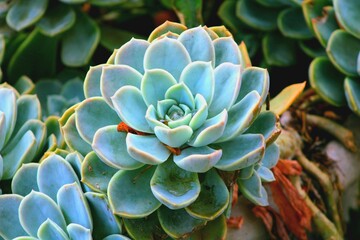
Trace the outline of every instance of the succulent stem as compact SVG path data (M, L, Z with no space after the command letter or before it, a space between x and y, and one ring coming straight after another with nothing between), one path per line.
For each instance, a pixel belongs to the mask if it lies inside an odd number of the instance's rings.
M312 218L317 230L324 240L325 239L339 240L343 239L342 235L340 234L335 226L319 209L311 200L305 192L301 187L300 181L300 177L295 175L292 179L295 186L300 195L304 198L305 202L312 212L313 218Z
M353 133L348 129L344 127L329 119L322 117L314 115L306 114L306 120L308 124L315 126L324 130L329 133L335 137L348 149L354 152L358 151L357 150Z
M332 183L330 177L311 161L303 154L301 150L298 150L296 153L297 159L300 164L306 172L307 172L317 179L323 190L325 195L325 200L327 204L331 218L334 222L339 234L342 235L343 233L341 221L337 206L336 201L334 197L334 191ZM309 206L314 214L314 208ZM310 199L308 200L313 204ZM324 218L320 216L319 218ZM318 213L315 214L319 215ZM327 239L329 238L324 238Z

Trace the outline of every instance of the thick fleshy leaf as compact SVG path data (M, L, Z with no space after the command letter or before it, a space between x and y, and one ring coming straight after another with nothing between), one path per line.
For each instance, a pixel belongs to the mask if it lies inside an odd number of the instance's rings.
M183 32L179 36L178 40L184 45L188 52L190 56L192 62L199 61L211 62L213 67L215 63L215 52L213 44L211 39L205 30L200 26L198 27L192 28Z
M194 97L191 92L189 88L183 83L180 83L172 86L166 91L165 96L166 99L172 99L176 101L178 105L179 104L183 104L187 106L191 109L193 109L195 104L194 101Z
M239 26L241 26L245 24L238 18L236 16L235 12L237 1L225 1L223 2L222 2L219 8L217 13L224 25L228 27L233 33L235 33L239 30Z
M224 212L228 205L229 201L229 192L224 182L215 170L211 170L205 174L205 178L201 184L201 191L199 196L194 203L187 207L186 211L192 216L199 219L212 220L216 218Z
M174 210L169 209L163 205L158 211L158 215L160 223L165 232L171 237L176 239L187 235L206 224L207 221L194 218L189 215L184 209Z
M59 4L55 6L57 7L50 7L46 12L45 16L39 21L37 25L42 33L44 33L44 34L52 37L62 33L69 29L75 22L76 16L74 10L69 6L65 4Z
M191 137L193 133L193 130L188 126L180 126L173 129L159 126L156 126L154 129L155 134L158 139L159 140L163 143L169 146L174 147L179 147L188 142Z
M296 46L297 42L295 40L285 37L281 34L277 32L270 32L265 35L262 40L262 48L265 60L268 65L283 67L294 65L296 62L297 57L296 53L297 48Z
M103 64L95 66L90 66L90 67L86 75L84 82L84 94L86 98L97 97L95 96L100 96L102 95L100 89L100 84L102 72L103 67L107 66L106 64Z
M66 124L62 127L62 131L64 135L64 138L66 142L70 149L78 151L78 152L84 156L89 152L92 151L91 145L83 140L84 139L80 136L76 127L76 120L75 114L72 114L70 118L67 120Z
M166 116L167 121L167 126L171 128L171 129L175 129L175 128L184 126L186 125L187 127L192 119L192 113L189 113L184 116L178 119L174 120L169 120L168 116Z
M196 130L201 127L206 120L208 116L208 106L206 102L206 101L202 95L198 94L195 98L195 111L196 111L192 117L192 118L188 125L194 130Z
M313 35L312 33L309 29L305 21L305 19L301 7L295 7L293 8L288 8L282 11L281 12L278 17L277 21L280 32L286 37L297 39L308 39L314 36Z
M165 37L154 42L151 45L147 50L144 57L144 67L146 70L158 68L163 69L170 73L175 79L179 80L182 71L191 61L190 57L186 49L179 41Z
M91 211L91 213L93 224L93 229L92 234L94 239L102 239L107 236L113 234L121 234L121 225L117 221L115 217L110 208L106 195L92 192L88 192L84 194L86 198Z
M49 197L43 193L39 192L32 191L30 194L25 197L20 204L19 209L19 214L20 222L26 232L33 236L37 236L38 230L42 223L49 219L56 223L62 230L66 231L66 225L65 220L59 208L53 200Z
M20 95L29 94L33 94L35 90L35 85L30 78L25 75L22 75L13 86L18 91ZM0 38L0 64L1 62L1 36Z
M158 217L156 212L144 218L134 219L130 219L124 218L123 220L126 230L126 231L132 239L154 240L154 236L156 240L156 237L166 236L166 234L162 229L159 222Z
M255 171L253 175L251 178L247 179L241 179L243 180L238 179L238 183L239 189L244 196L249 200L255 204L258 205L263 206L267 206L269 205L267 192L266 192L265 188L261 185L261 181L256 172Z
M113 168L130 170L138 168L142 166L143 164L129 156L127 151L126 138L127 134L123 132L118 132L116 124L111 126L103 127L96 132L93 142L92 147L95 152L102 161Z
M313 60L310 65L309 70L309 80L312 87L323 99L332 104L336 106L341 106L345 103L344 86L343 84L345 76L336 69L329 60L328 58L324 57L320 57Z
M14 49L9 62L8 61L7 74L9 83L13 83L17 81L21 76L26 75L33 79L38 79L50 77L54 75L56 71L57 62L56 61L57 57L58 39L49 37L44 35L40 32L38 28L36 28L28 35L26 35L26 39L22 40L21 44Z
M48 136L51 135L53 135L56 139L56 146L61 148L65 147L65 143L64 138L59 122L59 117L55 116L49 116L45 121L45 123L47 131L46 131ZM49 149L51 148L49 147L48 147Z
M167 109L171 107L168 106L176 104L175 100L167 99L166 100L160 101L158 103L158 109L160 109L161 113L157 112L154 106L152 105L149 106L146 113L145 117L150 127L153 129L157 126L163 127L164 128L168 128L167 124L166 126L165 124L165 120L163 120L165 117L165 112L167 112ZM158 116L161 114L162 114L162 116Z
M194 97L198 94L202 95L205 99L208 105L210 104L213 98L214 92L214 84L215 78L212 66L210 62L203 62L197 61L199 62L193 62L186 66L182 73L180 77L180 82L184 82L191 92Z
M39 164L37 163L29 163L21 166L21 167L16 173L13 178L11 185L12 193L22 195L20 196L25 196L31 192L32 190L39 191L37 183L37 174L39 166Z
M83 66L89 62L99 42L100 38L100 31L96 23L85 14L79 11L78 11L76 15L76 21L72 28L70 29L64 34L62 42L61 57L62 61L66 66L75 67Z
M199 195L200 191L200 185L197 173L189 172L184 170L180 168L170 159L157 167L155 172L150 182L152 191L155 197L162 203L166 206L171 209L178 209L183 208L189 205L194 202Z
M238 136L246 130L253 122L257 116L260 110L260 105L262 100L258 93L254 90L246 95L242 100L234 105L228 112L228 120L223 133L221 137L216 142L222 142L227 141L234 138Z
M357 23L357 19L359 15L360 11L360 5L359 1L355 0L334 0L333 3L337 18L341 25L347 31L358 38L360 38L360 27Z
M303 40L298 42L301 49L306 55L312 58L323 57L327 56L326 49L322 46L321 45L317 39L313 38L314 39L307 40Z
M55 201L56 201L57 192L63 185L76 182L78 184L80 184L76 174L72 168L70 164L61 157L57 155L53 154L46 158L40 165L38 170L37 181L39 190L47 195Z
M269 169L273 168L277 163L279 159L280 155L280 150L279 146L275 143L272 144L266 148L264 157L263 158L261 162L262 166L263 166Z
M224 37L216 39L213 42L215 50L215 67L216 67L224 63L231 63L237 65L241 64L241 56L240 51L238 46L232 37ZM216 80L216 74L215 76L215 82Z
M205 226L199 230L194 232L191 236L191 239L196 240L206 239L207 240L214 240L225 239L229 236L227 235L228 229L227 224L227 220L224 214L219 216L219 217L212 221L207 222L206 226Z
M236 101L237 102L241 101L247 94L254 90L256 90L260 96L262 100L261 99L261 104L263 104L264 103L269 92L269 84L270 86L269 74L267 70L262 68L254 67L249 67L245 69L246 70L242 73L241 86L240 91Z
M305 88L306 82L305 80L304 82L290 85L285 88L277 95L270 100L270 110L274 113L279 116L289 109L288 108L297 100L297 99L301 94ZM263 105L262 110L266 109L266 105Z
M3 155L5 155L17 146L20 140L26 133L26 132L30 131L34 134L35 140L35 146L34 148L37 154L38 153L42 150L46 139L47 132L46 134L46 127L44 123L39 120L35 119L30 119L25 122L17 132L15 136L13 136L11 140L8 144L3 150ZM23 162L28 162L32 161L34 156L28 155L30 156L26 156L27 158L28 159Z
M166 115L168 111L172 106L177 104L175 100L171 99L165 99L158 102L156 106L156 111L154 112L158 114L157 115L160 119L165 119ZM156 115L148 113L153 117L154 119ZM151 108L151 106L148 107ZM150 111L149 108L148 110ZM152 109L151 111L153 111Z
M128 85L136 87L140 90L140 85L142 76L139 72L132 68L128 66L124 65L111 65L104 67L102 72L100 86L102 95L107 103L111 106L113 105L111 98L117 90L124 86Z
M223 63L215 69L215 88L212 102L209 106L209 117L213 117L223 111L224 109L229 110L236 100L240 90L241 82L241 73L240 66L230 63Z
M315 35L321 44L322 46L326 48L327 44L332 32L339 28L337 20L335 15L335 11L332 6L327 6L323 8L323 16L316 18L314 18L312 22L315 34Z
M220 114L205 121L205 122L200 128L195 131L192 137L192 138L188 144L191 146L196 147L206 146L207 145L214 142L222 136L226 127L228 120L228 112L224 109Z
M345 94L348 104L348 105L352 111L353 111L358 115L360 115L360 86L359 79L355 79L348 77L345 80L344 84Z
M120 117L122 121L135 130L147 133L152 133L153 131L147 123L145 118L147 107L143 99L141 92L138 88L131 86L124 86L117 91L112 98L113 105L116 111Z
M265 139L266 145L268 145L275 141L276 139L279 135L281 131L277 126L278 118L273 112L269 111L264 111L266 112L261 112L245 133L246 133L262 134L263 135Z
M234 139L233 140L217 144L221 148L223 152L222 156L220 160L215 166L217 168L226 171L233 171L248 167L260 161L264 155L265 149L265 140L263 136L259 134L243 134Z
M360 77L360 53L359 51L357 62L357 71Z
M257 169L257 174L258 174L262 181L263 182L270 182L275 181L275 179L274 175L271 170L265 167L261 166Z
M163 35L169 32L175 33L176 34L180 34L188 28L182 24L174 22L169 21L165 21L164 23L160 25L155 29L153 30L148 39L149 42L151 42Z
M39 238L40 239L49 239L66 240L70 240L66 233L53 221L49 219L47 219L41 224L38 230L37 235Z
M84 183L94 191L98 191L106 193L109 182L111 178L118 170L110 167L98 158L97 153L91 152L86 155L81 166L81 181Z
M257 164L252 165L248 167L241 169L239 175L238 174L238 179L249 179L253 174L255 170L255 166Z
M88 229L92 230L92 220L90 210L88 204L82 191L79 185L75 181L74 183L63 185L59 190L57 194L57 202L64 216L65 220L67 224L73 223L78 224Z
M160 69L155 69L151 70L147 70L145 73L143 78L141 82L141 90L143 97L144 100L147 105L147 106L152 105L156 108L158 101L166 99L165 98L165 94L168 89L172 86L176 84L176 81L172 75L164 70Z
M72 223L67 226L67 231L69 235L70 239L74 239L85 240L92 239L91 233L90 229L88 229L82 226L77 224Z
M340 29L333 32L330 37L328 43L326 50L330 59L335 66L342 72L347 75L354 76L358 76L357 71L357 61L358 55L360 51L360 39L355 37L343 30Z
M129 171L125 171L121 170L116 173L109 183L108 192L109 201L114 214L127 218L138 218L145 217L149 215L160 207L161 203L154 197L150 187L150 181L153 174L155 170L155 166L150 168L148 166L138 169Z
M133 38L128 42L121 47L117 52L115 58L115 65L127 65L135 69L142 74L145 72L144 67L144 55L150 44L147 41Z
M17 115L16 123L15 127L14 132L17 132L28 120L33 119L39 119L40 121L41 115L41 108L39 100L36 96L37 95L22 95L17 100L17 111L22 114Z
M260 4L256 1L250 0L243 0L237 2L236 11L236 16L241 19L245 23L253 28L263 31L269 31L277 29L277 18L282 8L269 8L264 6Z
M131 240L127 237L119 234L112 234L114 235L110 235L104 238L103 240Z
M23 198L24 197L14 194L3 194L5 195L0 195L0 216L2 220L0 223L0 236L4 238L5 239L14 239L15 237L27 235L20 223L19 218L19 206Z
M126 145L128 154L133 158L138 161L142 163L153 165L161 164L167 160L171 153L154 135L148 136L144 136L128 133L126 137Z
M318 17L322 15L322 12L325 6L331 5L331 2L327 0L319 0L317 1L308 1L302 2L301 6L302 8L306 23L308 24L310 30L313 31L313 19Z
M1 65L4 57L5 51L6 41L5 43L5 38L2 34L0 37L0 63Z
M44 14L46 10L48 4L48 0L29 1L25 0L18 0L12 5L7 15L6 14L6 19L7 23L9 26L17 31L23 30L25 28L30 26L40 19Z
M76 127L80 135L87 143L92 144L94 136L97 130L105 126L119 124L121 121L114 110L105 102L103 98L99 97L94 97L92 98L88 98L81 103L75 110L76 122Z
M206 146L202 147L192 147L183 149L179 155L174 155L174 162L181 168L187 171L194 172L205 172L212 168L220 159L222 155L222 150L216 150Z
M2 130L0 133L0 147L1 149L4 145L9 139L15 127L17 116L16 94L12 89L5 88L1 88L0 90L0 94L2 101L0 101L0 114L5 114L0 118L4 118L1 120Z
M3 173L3 159L0 153L0 179L2 179Z
M21 165L22 163L26 163L31 161L34 157L36 153L36 139L33 133L30 130L25 133L13 147L7 153L2 156L3 160L3 174L2 178L5 179L9 179L13 177L17 170Z
M72 152L66 155L65 160L66 161L70 164L79 179L81 178L81 166L84 159L84 157L79 153L75 151L76 152Z

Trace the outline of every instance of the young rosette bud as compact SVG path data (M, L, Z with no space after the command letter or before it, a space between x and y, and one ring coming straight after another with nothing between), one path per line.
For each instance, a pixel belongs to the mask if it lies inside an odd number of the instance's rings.
M187 234L207 221L215 219L222 214L229 205L230 200L228 175L241 176L238 181L244 194L255 203L266 205L267 201L266 193L261 184L262 179L273 180L273 176L269 168L277 161L278 147L272 144L279 132L276 127L277 117L271 112L260 112L269 90L269 79L267 70L255 67L245 68L247 59L246 53L242 52L228 31L223 27L206 28L201 26L189 29L178 23L166 22L153 31L148 40L133 39L114 52L107 64L92 67L86 76L84 88L86 99L63 116L65 138L69 146L83 153L90 151L91 157L85 157L82 179L95 189L107 192L112 209L116 214L125 218L140 218L148 216L157 210L160 224L167 234L176 238ZM96 187L93 171L96 167L105 169L111 167L119 170L109 179L109 183L103 187ZM175 226L170 223L177 217L194 219ZM129 227L127 231L135 236L136 229ZM190 224L186 227L181 224Z

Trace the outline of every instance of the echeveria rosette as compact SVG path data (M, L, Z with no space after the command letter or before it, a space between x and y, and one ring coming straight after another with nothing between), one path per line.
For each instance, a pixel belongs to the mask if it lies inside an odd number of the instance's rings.
M360 85L360 29L357 18L360 13L360 6L359 1L353 0L343 1L345 0L334 0L333 2L329 1L307 1L303 3L303 8L305 17L310 28L314 33L320 43L326 50L327 56L318 57L313 60L310 66L309 73L309 77L312 88L326 101L335 106L343 106L347 104L352 111L360 116L360 97L359 93Z
M267 166L261 164L267 146L272 146L276 153L277 146L272 144L278 133L276 126L276 116L270 112L259 113L269 90L269 79L267 70L255 67L245 68L247 58L224 27L198 27L187 30L185 26L175 23L167 22L153 31L148 41L133 39L114 52L107 64L99 65L91 68L86 77L84 87L85 100L65 113L62 121L65 139L71 148L87 154L82 166L83 181L96 191L107 192L112 209L118 215L128 219L147 217L157 211L160 224L166 233L172 237L178 237L188 234L208 221L218 218L228 208L230 196L228 187L223 179L225 175L242 172L244 168L248 174L240 179L245 189L252 186L246 183L251 176L266 176L260 171ZM114 169L112 176L108 174L109 185L98 186L94 170L101 174L100 169ZM190 226L167 226L169 219L179 216L195 219ZM267 204L266 193L257 195L247 194L250 199L259 204ZM257 183L256 188L261 188L260 177ZM257 201L262 195L263 201Z
M5 83L0 86L0 169L0 180L7 180L11 179L22 164L31 162L37 159L42 152L44 147L47 133L46 126L41 120L41 109L39 101L36 95L27 94L21 95L11 86Z
M84 192L79 180L79 169L84 158L79 154L75 152L68 155L64 158L59 155L52 154L39 163L32 163L24 164L15 175L12 184L12 194L8 194L0 195L0 214L6 221L0 221L0 236L4 239L12 239L30 237L34 239L103 239L120 239L124 240L129 238L121 235L121 226L117 219L110 210L108 201L106 195L92 192Z

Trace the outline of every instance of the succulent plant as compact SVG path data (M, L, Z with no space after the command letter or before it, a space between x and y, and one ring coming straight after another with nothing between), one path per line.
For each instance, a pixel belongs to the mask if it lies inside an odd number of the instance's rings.
M41 0L34 1L19 0L2 1L0 8L0 46L6 43L6 48L3 68L6 81L13 85L21 75L26 75L33 79L52 78L63 65L70 67L77 67L88 66L93 59L96 50L103 52L108 50L113 51L114 45L119 46L127 41L133 36L141 37L139 35L124 29L124 22L131 21L135 18L151 18L153 13L164 8L162 4L155 4L158 0L139 0L135 1L123 0ZM0 47L0 54L4 48Z
M268 111L260 112L269 90L269 79L267 70L255 67L244 67L250 65L245 47L237 45L225 27L199 27L188 29L183 25L167 21L151 33L148 41L133 39L114 52L107 63L92 67L85 78L84 87L85 100L66 111L60 120L66 142L70 148L86 156L82 166L82 179L91 189L108 194L111 207L115 214L124 218L126 228L130 236L135 237L143 231L151 233L153 228L142 229L129 223L138 221L161 227L169 236L176 238L190 234L210 220L221 221L221 215L229 208L231 185L237 181L243 194L256 204L267 205L267 193L260 182L275 180L270 169L278 159L278 147L273 143L279 133L276 115ZM179 224L177 218L189 219Z
M38 96L41 104L44 118L46 118L49 116L61 116L65 111L67 109L73 105L84 100L84 97L82 89L83 87L83 81L78 77L74 77L76 78L69 79L64 83L56 79L52 79L40 80L36 82L35 87L35 92Z
M25 94L21 95L12 87L6 83L0 85L0 169L0 180L7 180L12 178L20 166L24 163L28 163L39 157L42 153L47 135L47 130L45 125L41 120L41 112L40 103L37 97L34 95Z
M290 0L286 1L282 0L228 0L223 2L219 9L218 14L226 26L228 26L236 36L239 36L239 40L244 41L249 48L250 56L254 55L261 49L266 66L277 66L282 67L294 65L298 58L298 52L301 48L307 54L313 57L326 55L324 51L314 38L313 34L307 26L301 7L303 0Z
M108 201L105 195L92 192L84 192L78 177L80 173L80 167L83 159L81 155L75 152L67 154L65 158L56 154L52 154L39 163L28 163L23 165L15 175L12 184L12 194L0 195L0 214L5 221L0 221L0 236L5 239L88 239L113 239L124 240L129 239L121 234L121 226L118 219L113 215L109 207Z
M310 27L319 41L326 50L327 56L315 58L310 66L309 73L309 77L311 85L322 98L328 102L336 106L342 106L347 104L352 111L360 116L360 29L357 16L360 14L360 5L358 1L354 0L345 1L339 0L332 1L306 1L303 5L305 16Z

